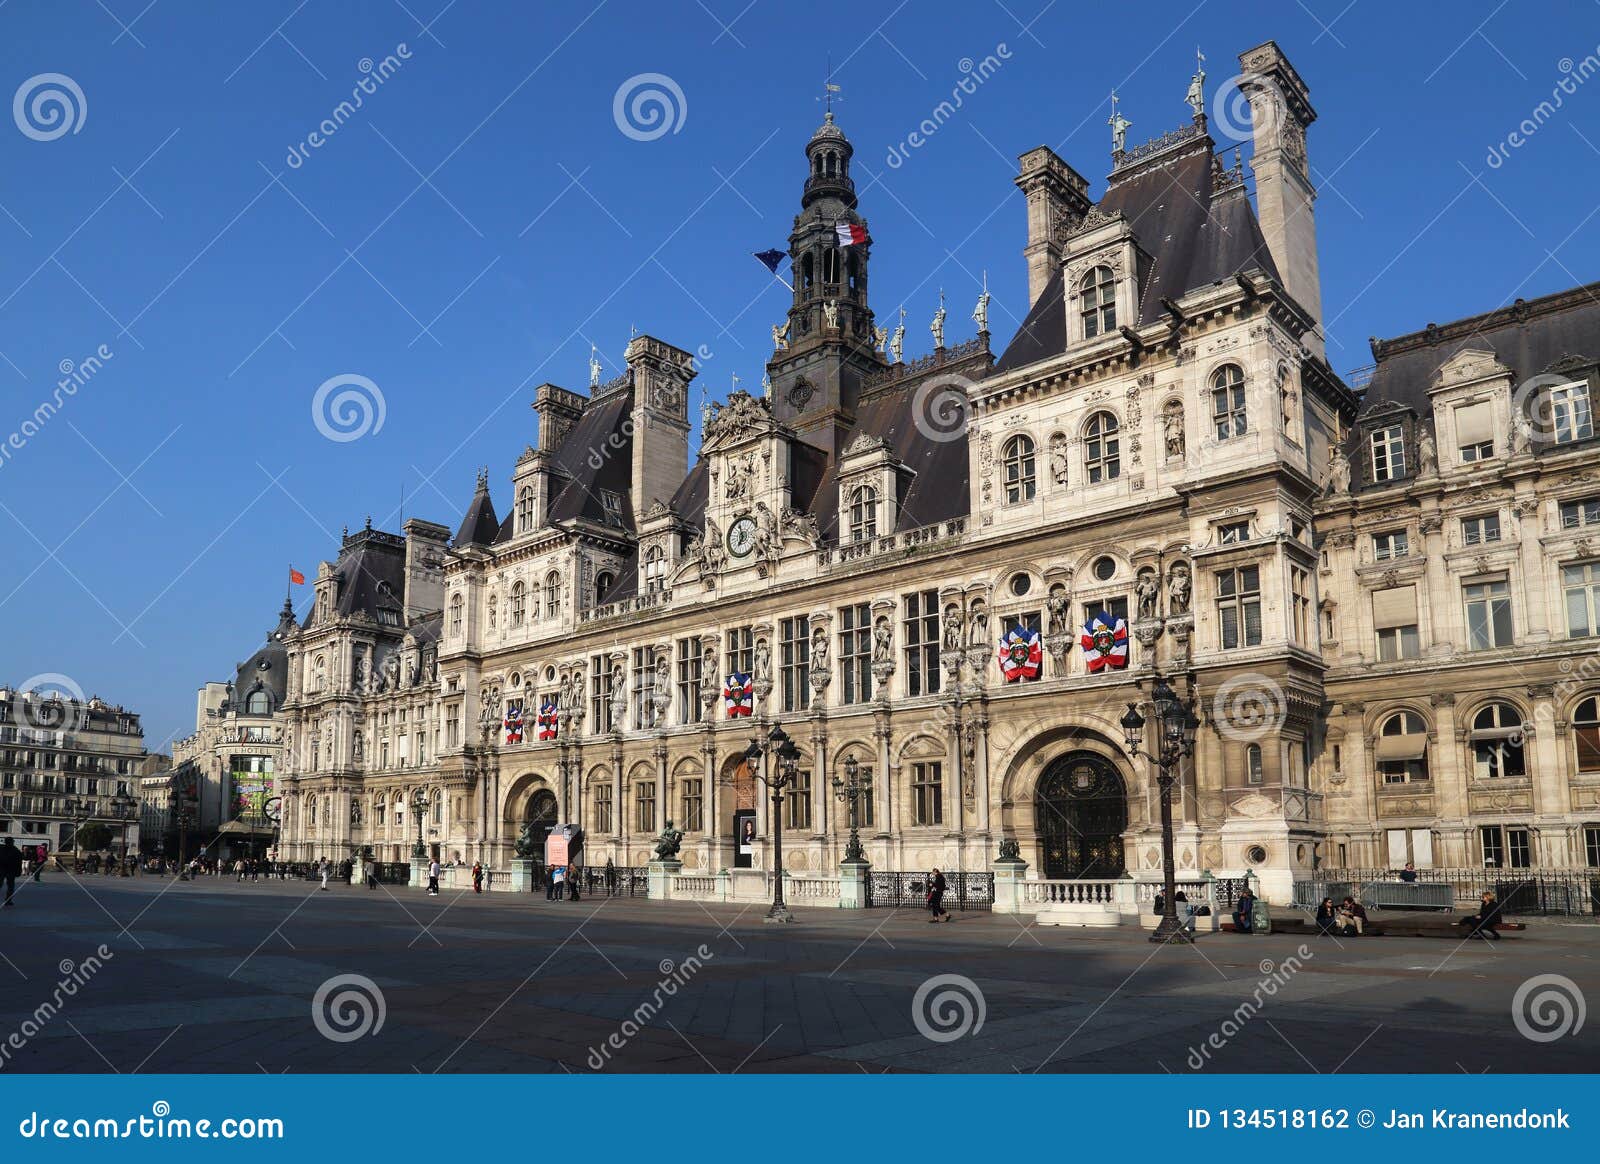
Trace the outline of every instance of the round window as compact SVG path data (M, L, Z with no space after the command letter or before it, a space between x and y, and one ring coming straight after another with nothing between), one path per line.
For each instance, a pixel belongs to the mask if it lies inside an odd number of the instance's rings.
M1019 573L1012 576L1010 583L1010 590L1014 596L1025 596L1031 588L1031 577L1025 573Z
M521 686L521 677L519 672L513 672L510 676L508 682L509 686L514 688Z
M1266 849L1260 845L1252 845L1246 848L1244 855L1247 863L1253 865L1258 865L1266 862L1268 855Z
M552 666L547 666L545 673L545 678L546 682L550 682L554 681L556 674L555 668Z
M1116 563L1110 556L1103 556L1094 563L1093 572L1096 578L1101 581L1108 581L1113 578L1116 572Z

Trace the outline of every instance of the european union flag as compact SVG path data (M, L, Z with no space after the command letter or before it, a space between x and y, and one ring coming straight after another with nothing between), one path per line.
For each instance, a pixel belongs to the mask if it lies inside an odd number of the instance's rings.
M775 249L759 252L755 252L754 256L767 267L770 273L775 275L780 264L786 257L786 252Z

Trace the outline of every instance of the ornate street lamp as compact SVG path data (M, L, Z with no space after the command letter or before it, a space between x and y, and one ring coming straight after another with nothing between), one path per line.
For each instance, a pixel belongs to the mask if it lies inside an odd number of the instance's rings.
M771 823L774 846L774 885L773 902L764 920L770 923L788 923L794 920L785 903L783 887L782 834L782 803L785 792L797 779L797 763L801 754L797 746L779 724L775 724L764 741L759 735L753 737L744 755L747 762L754 770L759 762L758 776L771 789L772 809Z
M1192 935L1177 916L1172 808L1172 789L1176 771L1183 757L1192 755L1199 721L1194 712L1194 700L1181 701L1165 678L1157 676L1150 694L1156 731L1153 753L1141 751L1146 720L1135 703L1130 703L1120 721L1125 735L1125 746L1130 756L1142 755L1157 766L1161 817L1164 890L1162 919L1150 937L1152 942L1193 941Z
M414 859L426 858L427 852L423 840L424 815L428 808L428 802L421 788L414 790L411 802L411 808L417 823L417 839L413 848L412 855Z
M866 864L864 849L860 843L858 808L860 798L870 793L871 785L871 774L862 774L854 756L848 756L844 762L846 775L844 779L835 776L832 782L837 798L848 805L849 837L845 853L845 862L855 864Z
M128 855L128 826L137 813L138 803L135 798L125 793L119 792L110 801L111 812L121 824L122 855L119 864L119 873L123 876L129 875L127 867Z
M65 810L73 824L72 845L75 856L81 860L81 850L79 840L79 833L83 824L93 818L95 805L92 800L73 798L65 801Z

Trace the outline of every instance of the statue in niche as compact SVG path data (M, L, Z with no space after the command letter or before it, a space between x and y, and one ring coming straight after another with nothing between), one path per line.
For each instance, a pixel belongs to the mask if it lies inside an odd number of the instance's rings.
M1419 437L1418 444L1419 469L1421 474L1426 475L1436 474L1438 470L1438 461L1436 444L1433 435L1424 429Z
M753 682L759 685L764 684L770 685L772 678L771 656L770 647L766 639L762 638L756 641L753 650L753 667L752 676Z
M888 664L893 662L893 633L890 621L887 617L879 617L876 621L873 633L874 643L873 662L877 664Z
M1186 563L1180 562L1173 566L1169 576L1168 589L1168 613L1175 616L1188 614L1190 606L1192 582L1189 569Z
M1066 435L1056 432L1049 439L1049 460L1052 477L1057 485L1064 486L1068 483L1069 459Z
M1163 430L1166 459L1171 460L1181 460L1185 457L1186 437L1182 404L1174 399L1165 407L1163 415Z
M1059 584L1052 587L1046 599L1047 623L1047 633L1050 637L1070 635L1070 594L1064 585Z
M823 303L823 309L826 329L837 330L839 318L837 301L829 299Z
M1155 571L1147 567L1139 572L1135 583L1138 617L1140 621L1155 620L1158 616L1158 602L1160 585Z
M986 607L982 599L974 599L969 608L969 629L968 642L971 647L989 648L988 617Z
M1336 446L1329 449L1329 467L1330 491L1336 495L1349 493L1351 481L1351 468L1349 460L1342 449Z
M963 621L960 609L956 604L952 603L946 606L943 616L942 650L948 656L955 656L961 648Z
M626 673L619 662L613 666L611 673L611 690L609 711L610 726L613 731L621 731L625 723L627 702L626 693Z

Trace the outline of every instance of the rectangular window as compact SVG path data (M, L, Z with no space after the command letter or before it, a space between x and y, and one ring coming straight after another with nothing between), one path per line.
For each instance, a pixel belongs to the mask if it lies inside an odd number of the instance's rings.
M632 653L632 671L630 687L631 719L636 729L645 730L657 726L658 715L654 698L655 666L655 647L635 647Z
M678 640L678 698L680 722L685 724L702 722L704 709L702 694L705 678L702 674L703 666L703 648L700 636L692 636Z
M609 715L612 687L609 657L602 655L592 655L590 663L590 711L589 715L590 731L597 735L604 734L610 730Z
M1402 425L1392 425L1372 432L1370 440L1372 479L1375 483L1397 480L1405 475L1405 460Z
M1600 867L1600 826L1584 826L1584 840L1586 863L1591 867Z
M785 799L786 813L786 827L790 830L810 830L812 822L812 786L811 773L807 770L797 770L791 784L787 787Z
M1296 566L1290 566L1291 594L1291 633L1293 641L1304 646L1309 643L1309 628L1311 624L1311 580L1309 571Z
M1582 380L1553 387L1549 393L1549 416L1553 426L1553 440L1557 443L1570 443L1588 439L1594 435L1588 382Z
M753 673L753 632L750 626L729 628L726 638L725 664L728 675L735 673L748 674Z
M1454 414L1456 437L1461 463L1475 463L1492 457L1494 449L1494 430L1492 408L1490 402L1481 402L1456 408Z
M1259 645L1261 641L1261 611L1259 577L1259 567L1249 566L1217 572L1217 602L1221 649L1232 649Z
M1480 834L1483 864L1487 867L1505 867L1505 852L1502 831L1499 826L1480 826Z
M1231 381L1213 389L1213 416L1216 439L1221 442L1244 434L1247 430L1247 420L1244 383L1241 378L1236 382Z
M1379 562L1402 558L1408 555L1408 539L1406 530L1400 529L1373 534L1373 548L1374 560Z
M779 658L783 708L786 713L803 710L810 705L809 668L810 637L809 616L798 616L779 620Z
M1498 513L1462 518L1461 524L1463 544L1469 546L1487 544L1500 541L1501 534Z
M1373 592L1372 603L1379 662L1392 662L1404 659L1414 659L1420 657L1420 643L1415 586L1400 586Z
M636 830L643 833L654 833L656 829L656 791L655 784L649 780L636 785L635 793L636 801Z
M1584 563L1562 567L1562 578L1569 637L1584 637L1600 635L1600 563Z
M599 833L611 833L613 825L613 787L608 781L596 784L594 796L594 830Z
M842 608L840 615L839 652L842 683L842 703L848 705L867 702L872 696L871 656L872 652L872 630L871 607L865 603Z
M1600 497L1580 499L1561 503L1559 508L1562 529L1571 529L1600 524Z
M1466 611L1469 648L1475 650L1512 646L1512 617L1508 583L1502 580L1488 582L1463 585L1463 589Z
M906 694L912 697L940 692L941 687L939 606L937 590L910 593L903 598L902 642L906 668Z
M1484 863L1486 867L1507 868L1527 868L1531 866L1531 833L1525 826L1511 826L1489 825L1480 827L1480 836Z
M912 764L912 813L914 825L929 826L943 824L942 762L935 761Z
M682 791L683 807L680 825L685 832L695 833L704 831L703 806L703 780L699 778L688 778L683 781Z
M1217 541L1218 545L1238 544L1249 540L1249 521L1236 521L1238 522L1219 523L1216 528L1217 534Z

